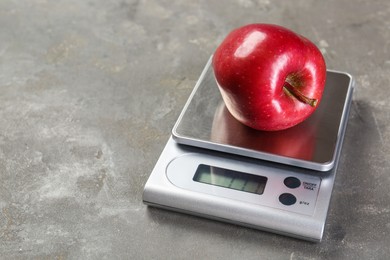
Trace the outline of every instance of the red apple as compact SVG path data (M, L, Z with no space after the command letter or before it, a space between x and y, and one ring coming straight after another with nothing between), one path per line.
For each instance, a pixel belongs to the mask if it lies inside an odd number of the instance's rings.
M280 26L268 24L251 24L239 28L231 32L223 41L213 55L213 67L216 80L224 101L231 114L240 122L254 129L272 131L286 129L298 124L310 116L318 106L321 100L326 78L326 66L323 56L317 47L306 38Z

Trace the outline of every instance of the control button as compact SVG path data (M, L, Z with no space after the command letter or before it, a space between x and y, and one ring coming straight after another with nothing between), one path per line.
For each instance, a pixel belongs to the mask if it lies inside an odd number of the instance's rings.
M301 185L301 181L298 178L294 177L288 177L284 179L284 183L287 187L292 189L297 188Z
M289 193L284 193L279 196L279 201L283 204L287 206L289 206L295 204L297 200L295 196Z

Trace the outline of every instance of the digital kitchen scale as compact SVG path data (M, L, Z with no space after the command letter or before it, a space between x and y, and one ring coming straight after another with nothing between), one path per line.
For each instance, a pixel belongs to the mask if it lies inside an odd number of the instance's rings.
M258 131L244 126L232 117L225 106L215 81L210 58L173 129L172 133L144 188L143 201L148 205L218 220L312 241L321 241L329 205L352 98L353 80L349 74L335 71L327 71L327 80L322 102L311 117L295 127L286 130L274 132Z

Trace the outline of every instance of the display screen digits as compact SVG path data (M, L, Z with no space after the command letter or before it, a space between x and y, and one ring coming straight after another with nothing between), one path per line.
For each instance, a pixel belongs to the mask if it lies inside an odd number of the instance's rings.
M195 174L193 178L194 181L203 183L227 188L257 194L263 194L267 181L266 177L231 170L202 164L200 164L197 169Z

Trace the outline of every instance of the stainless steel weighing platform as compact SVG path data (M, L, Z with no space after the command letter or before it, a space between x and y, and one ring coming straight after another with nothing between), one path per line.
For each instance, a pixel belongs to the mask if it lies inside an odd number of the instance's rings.
M352 77L348 73L327 70L327 80L322 102L312 116L301 124L286 130L274 132L257 131L243 125L234 119L226 109L215 81L210 58L173 129L172 133L144 188L143 201L148 205L218 220L312 241L320 241L322 238L351 103L354 85Z

